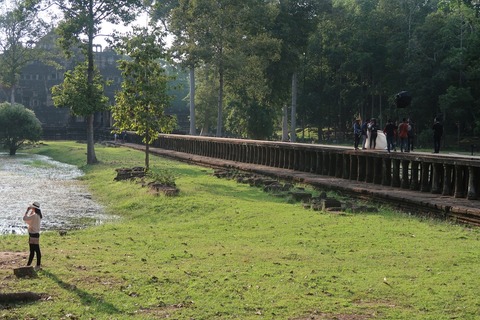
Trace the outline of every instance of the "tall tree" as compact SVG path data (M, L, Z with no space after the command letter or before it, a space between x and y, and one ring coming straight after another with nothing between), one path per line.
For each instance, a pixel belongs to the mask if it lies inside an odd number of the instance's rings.
M196 18L192 13L189 5L189 1L177 0L168 0L166 1L156 1L153 5L153 10L151 16L153 21L160 21L164 27L164 29L174 36L173 45L171 51L173 57L183 68L188 69L189 73L189 123L190 121L189 131L190 135L196 135L197 129L195 103L196 91L195 70L199 63L200 59L196 44L196 27L195 29Z
M174 118L165 114L165 109L169 106L168 81L164 68L160 64L159 59L164 57L163 46L160 33L145 28L141 29L136 28L133 35L123 36L115 46L119 53L129 57L121 61L119 66L123 76L122 90L116 94L116 104L113 110L114 126L121 130L132 130L142 137L146 146L145 153L145 170L149 171L149 147L157 138L160 132L168 133L174 129L176 122Z
M142 0L47 0L58 6L62 11L64 18L60 23L58 27L58 32L60 36L59 42L66 53L71 53L72 48L78 45L83 50L87 63L87 90L94 90L94 59L93 42L95 37L100 34L101 28L101 23L105 21L116 24L121 23L127 23L133 21L136 15L138 9L142 4ZM90 100L91 106L85 107L92 112L86 116L87 124L87 164L93 164L98 162L95 154L94 143L94 116L97 111L94 107L102 105Z
M268 76L271 82L272 92L272 98L280 108L291 102L291 128L290 137L291 141L296 141L296 119L297 115L296 104L297 99L296 95L298 82L297 83L299 69L301 68L302 58L305 53L307 48L308 40L315 28L320 12L324 10L330 6L330 1L323 1L309 0L305 1L295 0L279 0L277 4L279 12L276 18L276 22L272 30L272 35L281 41L281 58L270 65L268 69Z
M25 65L34 60L39 58L39 50L35 48L36 42L47 33L49 29L48 25L39 17L39 1L33 0L18 0L13 3L13 7L7 8L4 12L0 14L0 81L6 87L10 89L10 97L11 103L15 103L15 93L21 71Z

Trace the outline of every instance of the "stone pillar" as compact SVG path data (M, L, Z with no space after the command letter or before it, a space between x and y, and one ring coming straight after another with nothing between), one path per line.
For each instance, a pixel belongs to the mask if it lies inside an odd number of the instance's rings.
M274 166L278 168L282 168L281 163L281 151L282 149L278 147L275 147L274 150Z
M468 186L467 199L471 200L475 200L479 197L478 196L476 189L476 185L478 178L478 169L475 167L469 166L468 169L469 175L468 182Z
M322 156L322 152L318 151L315 151L316 164L316 168L315 173L318 174L322 174L322 165L323 167L322 160L323 160Z
M392 160L393 164L392 178L391 185L393 187L400 187L401 183L400 176L400 160L398 159L394 159Z
M349 166L350 164L349 175L349 179L352 180L356 180L358 175L358 156L356 155L350 155L350 161Z
M408 160L402 160L401 163L402 170L401 168L402 173L401 184L401 188L405 189L409 189L410 188L409 169L409 165L410 161Z
M307 157L308 161L307 162L308 168L308 172L313 173L315 173L315 167L317 163L316 161L315 152L311 151L308 151L307 153Z
M333 177L335 176L336 168L336 154L332 152L328 152L329 162L329 170L328 175Z
M452 191L451 185L452 183L452 165L448 164L444 164L443 166L444 170L443 186L442 195L451 195Z
M392 172L391 167L391 159L389 158L383 158L382 161L383 170L382 181L382 185L386 186L390 186L391 184L391 176Z
M366 157L366 182L371 183L373 183L374 177L374 159L371 157Z
M284 168L284 162L285 164L284 157L285 149L283 148L278 148L277 151L277 164L279 168Z
M345 153L346 154L342 154L343 161L342 176L343 179L349 179L350 177L350 159L351 159L349 155Z
M410 189L413 190L418 190L420 189L419 178L419 167L420 163L417 161L412 161L411 164L411 176Z
M335 163L335 177L338 178L342 178L343 174L342 169L343 171L344 161L344 155L340 153L335 153L336 160Z
M297 169L295 170L300 171L305 171L305 152L303 149L299 149L298 151L297 149L297 159L298 157Z
M298 170L299 165L299 161L298 150L294 149L292 150L293 156L293 158L292 169L297 170Z
M377 157L373 158L373 182L376 184L380 184L382 183L383 173L382 159L380 158L375 158Z
M430 184L429 180L430 174L430 163L424 162L422 162L421 165L421 174L420 187L420 191L425 192L429 192L430 190Z
M431 193L438 194L440 194L442 190L441 179L441 164L435 163L433 163L432 166L432 182Z
M459 165L455 165L454 167L455 171L455 186L454 197L457 198L461 198L465 197L464 185L464 167Z
M329 152L325 150L322 151L323 164L322 169L322 173L323 175L327 175L329 174L330 160L329 156Z
M358 168L357 173L358 171L357 181L363 182L366 181L366 157L364 156L359 156L358 159L357 164L358 162Z
M311 160L311 155L309 150L305 150L304 155L304 171L307 172L311 173L313 169L313 166Z
M286 162L285 167L285 168L289 169L293 169L293 149L287 149L285 157Z

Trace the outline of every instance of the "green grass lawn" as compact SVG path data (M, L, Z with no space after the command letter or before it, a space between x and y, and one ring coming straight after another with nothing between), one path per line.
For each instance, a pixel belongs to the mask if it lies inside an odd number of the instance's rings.
M134 182L114 182L115 168L143 165L144 154L130 149L95 146L100 164L86 165L86 145L69 142L49 142L43 146L28 151L51 156L57 160L77 165L87 174L81 180L87 185L95 200L104 205L108 213L119 215L121 219L84 230L71 231L62 237L56 232L43 232L41 241L44 268L35 279L15 279L12 270L0 270L0 292L32 291L46 294L48 299L33 303L3 306L0 310L0 319L318 319L477 319L480 313L478 268L480 264L479 231L443 222L418 218L382 207L379 213L339 214L316 212L265 193L260 189L213 177L212 170L156 157L151 158L152 170L167 170L175 176L180 193L175 197L155 196ZM2 252L27 250L26 236L0 236Z

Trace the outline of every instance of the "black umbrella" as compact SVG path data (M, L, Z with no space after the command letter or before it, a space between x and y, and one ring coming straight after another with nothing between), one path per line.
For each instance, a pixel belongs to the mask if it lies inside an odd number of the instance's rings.
M401 91L395 95L395 101L397 108L405 108L410 105L412 98L412 97L409 92L405 91Z

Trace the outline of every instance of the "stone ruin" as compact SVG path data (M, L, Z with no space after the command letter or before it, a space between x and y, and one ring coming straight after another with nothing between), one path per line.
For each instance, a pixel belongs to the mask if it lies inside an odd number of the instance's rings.
M314 197L312 193L307 191L303 188L297 187L290 183L282 183L277 180L267 177L255 174L231 170L218 169L214 171L213 175L219 178L233 179L239 183L249 184L251 186L263 188L263 191L271 193L275 196L288 197L294 202L301 202L304 208L310 210L328 212L346 212L346 211L354 213L365 212L378 212L378 208L369 206L353 204L353 203L345 201L341 201L335 198L328 197L326 192L321 192L320 195Z
M114 179L115 181L134 180L138 180L142 187L148 187L148 188L152 194L158 195L162 193L167 196L173 196L178 195L179 191L175 186L171 186L156 182L157 181L147 181L147 175L144 167L135 167L131 168L119 168L114 170L118 173Z
M114 170L118 173L114 179L116 181L128 180L132 180L137 178L141 178L145 177L146 173L144 167L135 167L131 168L119 168Z

